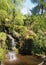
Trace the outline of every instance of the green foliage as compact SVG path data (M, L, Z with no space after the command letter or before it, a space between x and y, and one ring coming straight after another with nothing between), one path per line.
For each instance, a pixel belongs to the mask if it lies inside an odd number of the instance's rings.
M24 20L24 16L19 12L15 13L17 14L14 21L14 25L23 25L24 23L23 18Z
M46 23L44 17L45 16L34 16L33 20L34 19L33 25L31 25L33 29L34 27L33 31L34 30L38 31L38 29L44 29L45 31L46 27L46 25L45 27ZM41 23L40 24L40 22L41 22Z
M1 62L4 61L5 57L6 47L6 33L2 32L0 32L0 60Z
M15 50L16 54L19 54L18 48L14 47L14 52Z
M0 47L6 49L6 34L4 32L0 32Z
M0 40L6 41L6 34L4 32L0 32Z
M3 53L5 53L4 49L0 48L0 61L4 61L5 58L5 54Z
M2 31L2 30L5 31L5 27L7 27L9 31L9 32L14 33L12 32L14 30L14 25L23 25L24 23L23 19L24 19L24 16L22 16L22 14L20 12L19 8L17 7L17 5L20 5L20 3L22 3L22 1L20 0L17 1L17 0L14 0L14 2L11 2L11 0L7 0L5 1L5 0L3 0L0 2L0 5L1 7L0 7L0 28L2 29L0 31ZM7 6L5 7L5 6ZM3 4L3 5L2 5ZM19 6L20 7L20 6ZM4 27L4 28L3 28Z
M45 51L46 47L46 42L45 44L46 40L46 36L45 36L38 32L37 35L37 36L34 42L34 44L35 42L34 47L36 50L34 50L34 53L38 53L42 54L43 52L46 53L46 49Z
M43 53L44 52L46 53L45 49L46 49L46 43L45 42L46 42L46 36L45 36L46 35L45 32L46 32L46 13L43 14L41 15L33 15L31 17L29 16L28 17L26 16L27 19L24 20L25 23L27 22L27 24L24 25L27 26L30 31L33 30L35 33L36 35L34 39L34 46L32 51L32 53ZM33 39L33 38L30 38L30 39ZM28 33L28 35L30 34ZM28 21L28 22L27 21ZM29 23L29 24L28 23ZM28 25L27 24L28 24ZM30 36L31 37L31 36ZM33 36L32 36L33 37ZM35 50L36 49L36 50Z
M36 53L41 53L45 52L46 54L45 48L46 50L46 42L45 44L46 35L45 37L46 34L43 33L46 31L46 24L45 20L46 22L45 18L45 14L42 15L41 16L39 15L37 16L33 16L33 21L34 21L32 25L31 24L31 28L35 31L36 35L36 40L34 40L35 44L34 43L34 48L35 48L37 49L33 51Z
M45 2L46 3L46 2L42 1L44 0L31 0L34 1L33 4L35 2L39 4L32 10L33 14L30 16L26 15L27 16L22 15L19 9L19 6L21 9L20 5L21 5L23 0L22 1L20 0L14 0L12 3L11 0L1 0L0 3L0 48L1 46L0 53L1 51L0 56L0 57L2 60L4 56L3 55L4 51L7 46L5 46L7 40L5 39L7 38L6 34L8 33L12 36L15 37L16 40L16 38L20 40L16 42L19 43L17 44L22 43L22 46L20 45L19 49L14 48L16 49L15 50L18 54L18 50L23 51L23 53L27 53L28 50L28 54L31 53L29 54L34 53L40 53L45 52L46 54L46 49L45 51L46 47L46 13L42 13L42 15L40 15L39 14L40 9L45 10L46 6ZM38 15L33 15L34 14L38 14ZM43 8L44 9L41 8L42 6ZM23 44L24 42L24 46Z

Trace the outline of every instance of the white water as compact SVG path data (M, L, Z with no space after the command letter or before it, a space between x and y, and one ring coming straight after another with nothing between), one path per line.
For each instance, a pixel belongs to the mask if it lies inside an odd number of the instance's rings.
M18 59L17 58L14 51L9 51L11 52L8 52L7 56L9 61L13 61Z
M13 48L15 44L14 45L15 41L14 43L14 39L11 35L7 35L12 41L11 45L12 45Z
M9 51L7 55L9 61L17 60L16 53L16 51L15 53L13 49L15 45L14 39L11 35L7 35L12 41L11 46L12 44L12 51Z

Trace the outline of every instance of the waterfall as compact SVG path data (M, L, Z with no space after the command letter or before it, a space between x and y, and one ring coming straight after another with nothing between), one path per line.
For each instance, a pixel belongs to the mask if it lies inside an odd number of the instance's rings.
M9 51L7 55L9 61L13 61L18 59L17 58L14 51Z
M11 35L7 34L8 37L12 40L11 45L12 43L12 50L7 53L7 57L9 61L17 60L16 54L14 50L13 50L15 43L14 39Z
M15 43L14 38L10 35L9 34L7 35L12 41L11 46L12 44L12 50L13 50Z

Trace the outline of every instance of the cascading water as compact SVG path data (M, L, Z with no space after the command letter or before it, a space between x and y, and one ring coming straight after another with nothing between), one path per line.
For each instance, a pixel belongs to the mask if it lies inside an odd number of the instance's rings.
M7 35L12 41L11 45L12 43L12 48L11 46L12 50L7 53L8 60L10 61L17 60L16 54L13 49L15 44L14 38L10 35Z
M18 59L17 58L14 51L9 51L11 52L8 52L7 56L9 61L13 61Z

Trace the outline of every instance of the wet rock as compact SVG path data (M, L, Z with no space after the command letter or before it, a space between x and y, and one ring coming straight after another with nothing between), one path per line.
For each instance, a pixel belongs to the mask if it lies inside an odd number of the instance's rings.
M46 58L45 56L43 65L46 65Z

